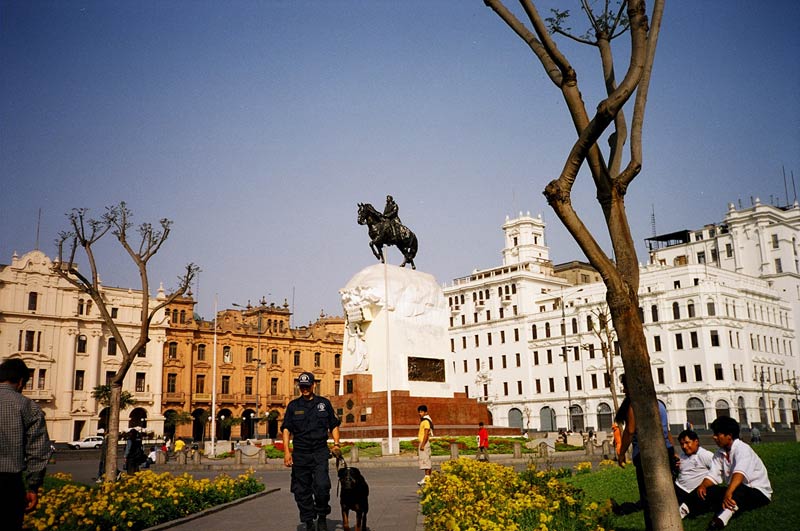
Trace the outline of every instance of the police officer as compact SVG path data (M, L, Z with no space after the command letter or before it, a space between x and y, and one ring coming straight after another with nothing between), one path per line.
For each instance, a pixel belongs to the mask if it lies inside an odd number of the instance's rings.
M333 410L329 399L314 395L313 388L315 381L313 374L304 371L297 377L301 396L288 403L281 429L284 446L284 465L292 468L291 479L291 491L294 495L299 511L301 520L306 526L307 531L327 531L326 516L332 511L329 503L331 485L328 460L332 452L327 446L328 432L332 435L334 442L333 454L341 458L339 427L340 421ZM289 442L293 438L293 448L290 449Z

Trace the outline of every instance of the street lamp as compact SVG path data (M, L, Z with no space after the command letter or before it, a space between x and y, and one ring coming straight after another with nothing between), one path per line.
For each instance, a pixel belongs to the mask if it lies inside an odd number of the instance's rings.
M563 341L562 354L565 362L567 383L566 387L568 400L567 411L568 431L572 431L571 391L571 384L569 372L569 363L567 339L567 330L565 314L565 307L564 290L562 286L560 300L562 317L561 320L561 327L563 334ZM581 287L572 294L577 293L584 290Z
M262 298L257 309L257 345L256 378L256 415L260 417L260 370L262 366L260 343L262 332L262 314L267 302L263 295ZM259 437L258 428L258 424L257 422L252 425L256 441ZM249 302L246 307L240 305L236 303L232 303L233 306L243 308L250 311L252 307Z
M761 387L762 401L766 410L768 404L764 386L765 380L764 373L764 369L765 368L761 367L760 376L760 385ZM768 417L765 419L762 415L760 407L759 410L759 417L762 424L767 420L765 430L770 431L769 419Z

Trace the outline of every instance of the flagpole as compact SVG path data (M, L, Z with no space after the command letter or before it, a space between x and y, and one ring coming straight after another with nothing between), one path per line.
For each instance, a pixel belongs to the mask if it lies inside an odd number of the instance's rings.
M213 347L212 374L212 389L211 412L211 456L216 458L216 406L217 354L217 316L218 312L217 305L218 304L217 295L215 295L214 304L214 324Z

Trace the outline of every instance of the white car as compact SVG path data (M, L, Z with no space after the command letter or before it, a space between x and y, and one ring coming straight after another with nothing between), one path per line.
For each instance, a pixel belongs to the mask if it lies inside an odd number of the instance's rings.
M90 436L86 437L79 441L73 441L67 444L68 446L74 449L91 448L100 448L103 442L103 436Z

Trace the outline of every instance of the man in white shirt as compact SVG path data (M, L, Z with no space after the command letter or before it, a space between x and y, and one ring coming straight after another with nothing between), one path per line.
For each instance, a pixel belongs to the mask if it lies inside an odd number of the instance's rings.
M737 421L727 416L721 416L711 423L714 440L719 449L714 456L710 470L697 489L698 497L717 513L715 517L709 524L708 529L723 529L735 512L751 510L768 504L771 500L772 490L765 465L751 447L739 439L739 425Z
M675 492L680 506L681 518L686 517L693 509L696 513L699 508L696 490L707 475L712 465L713 453L700 446L698 434L689 428L679 434L678 439L683 452L679 459L679 474L675 482Z

